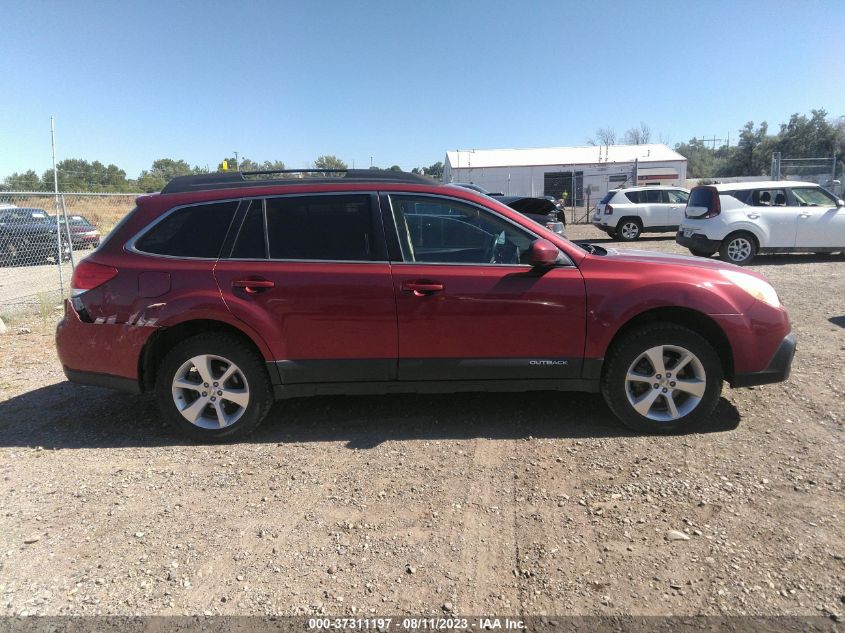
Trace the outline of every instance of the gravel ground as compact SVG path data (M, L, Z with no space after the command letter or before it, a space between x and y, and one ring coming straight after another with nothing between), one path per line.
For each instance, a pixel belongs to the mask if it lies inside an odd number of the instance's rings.
M55 354L51 328L37 319L12 323L0 344L0 614L438 614L680 614L819 615L840 618L845 610L845 498L843 494L843 421L845 417L845 258L772 255L753 267L770 278L789 310L800 341L791 379L784 384L734 391L727 389L709 426L693 434L664 437L634 436L618 425L598 395L567 394L322 397L277 404L266 423L249 440L224 447L188 444L161 424L151 399L65 383ZM635 247L681 253L671 238L648 236ZM569 229L574 238L598 238L599 233L588 226Z

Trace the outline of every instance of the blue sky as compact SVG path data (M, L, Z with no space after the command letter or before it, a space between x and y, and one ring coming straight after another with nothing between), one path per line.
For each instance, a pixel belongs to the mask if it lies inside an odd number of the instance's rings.
M37 2L4 2L0 58L0 178L31 167L40 172L50 166L50 114L56 115L58 158L85 158L119 165L131 178L159 157L183 158L192 164L212 166L235 150L255 160L282 159L291 167L308 165L320 154L334 154L356 166L399 164L406 169L442 160L448 149L582 145L600 127L614 127L619 134L643 121L651 127L654 139L675 143L700 135L732 136L747 120L781 123L792 113L823 107L832 115L845 115L845 6L840 2L803 1L661 2L400 1L376 2L171 2Z

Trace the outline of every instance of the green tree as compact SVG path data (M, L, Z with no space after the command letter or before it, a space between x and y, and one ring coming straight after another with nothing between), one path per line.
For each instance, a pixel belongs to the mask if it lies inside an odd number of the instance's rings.
M125 171L113 164L105 165L99 161L88 162L82 159L64 159L57 164L58 179L60 191L71 192L75 191L88 192L118 192L129 191L134 188L134 183L127 180ZM53 170L46 170L42 176L42 188L46 190L53 190Z
M167 158L162 158L154 161L150 169L142 171L137 180L137 186L140 191L149 192L159 191L171 180L175 177L202 173L206 170L198 167L192 167L185 161L180 159L176 160Z
M2 189L6 191L40 191L44 190L43 182L34 170L29 170L20 174L16 172L4 179Z
M238 166L238 171L260 171L285 170L285 163L279 160L273 161L266 160L260 163L245 157Z
M749 121L740 131L738 143L730 152L725 164L715 175L724 177L747 176L755 176L764 175L769 171L771 163L771 153L773 146L773 140L767 136L768 126L766 122L762 122L756 129L753 121Z
M441 180L442 178L444 166L442 162L439 161L427 167L417 167L412 169L411 173L425 175L437 180Z
M333 155L324 155L317 158L314 162L314 168L319 169L329 169L346 170L348 167L345 162Z
M712 149L701 140L694 138L686 143L680 143L675 146L675 150L687 159L687 178L701 178L712 177L717 173L724 170L726 160L725 155L728 148L724 146L718 150Z
M822 157L830 157L836 151L839 131L827 118L827 112L823 110L812 110L810 119L806 115L793 114L788 122L780 126L780 130L776 142L776 150L781 152L784 157L793 158Z

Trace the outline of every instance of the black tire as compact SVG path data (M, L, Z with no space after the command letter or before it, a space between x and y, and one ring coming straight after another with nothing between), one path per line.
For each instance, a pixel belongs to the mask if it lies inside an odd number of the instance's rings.
M643 227L642 222L639 218L629 218L622 218L617 225L615 232L619 240L625 242L629 242L636 241L641 235Z
M743 231L738 231L727 236L722 242L719 249L720 258L725 261L740 266L744 266L751 262L757 253L758 249L756 238L750 233Z
M157 402L162 415L181 433L194 439L206 442L218 442L244 437L253 431L265 418L273 403L272 389L264 361L254 347L237 336L216 332L209 332L191 337L177 344L165 357L158 369L155 388ZM238 372L219 388L243 389L245 381L248 394L248 403L236 411L243 409L236 421L222 428L205 428L199 424L209 424L218 419L219 406L234 409L235 403L222 397L214 407L210 402L201 410L210 414L202 416L196 424L189 421L177 408L173 387L173 382L178 371L193 358L202 355L211 355L223 360L213 360L221 370L226 368L225 362L235 365ZM185 396L186 409L200 398L202 388L208 388L209 399L215 398L212 385L205 383L208 387L197 384L198 390L182 390L181 394L194 394L196 399L190 400L190 395ZM197 379L201 381L198 371L192 370Z
M690 253L694 256L699 257L709 258L714 255L715 251L707 251L694 248L689 248Z
M719 356L706 339L688 328L676 324L660 322L637 328L627 333L613 347L609 354L601 384L602 393L608 406L624 425L634 430L655 433L672 433L693 428L709 417L718 403L722 387L723 373ZM678 388L669 373L656 373L646 381L627 381L628 371L639 374L641 367L650 365L644 352L659 346L666 346L663 356L664 372L670 371L680 360L684 350L695 356L680 371L681 380L690 385L704 381L704 390L699 399L682 388ZM633 403L655 391L659 393L650 399L653 403L644 415L635 409ZM679 415L673 418L667 398L671 398ZM641 375L648 376L648 368Z
M0 266L15 266L19 261L19 251L17 246L13 241L9 240L0 244Z

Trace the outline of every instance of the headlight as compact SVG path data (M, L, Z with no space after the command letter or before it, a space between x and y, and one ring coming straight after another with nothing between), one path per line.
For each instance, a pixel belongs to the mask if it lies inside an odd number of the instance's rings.
M773 307L780 307L781 304L774 288L767 282L751 275L741 272L730 270L722 270L721 272L726 278L752 296L757 299Z

